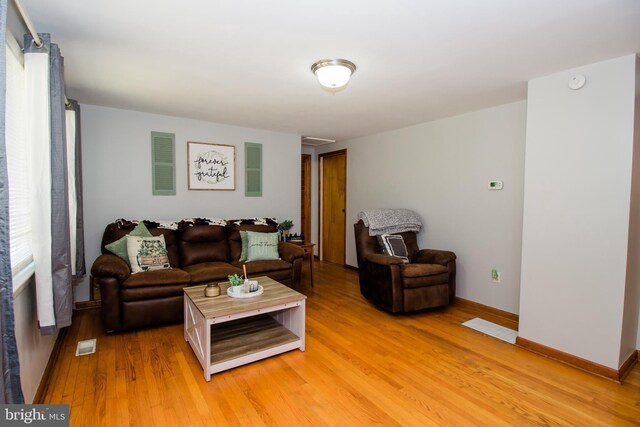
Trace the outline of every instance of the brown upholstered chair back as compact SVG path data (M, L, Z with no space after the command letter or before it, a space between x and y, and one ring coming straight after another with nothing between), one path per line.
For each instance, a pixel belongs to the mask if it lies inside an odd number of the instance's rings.
M382 253L376 236L369 236L369 228L365 226L362 219L355 224L355 235L357 256L359 265L362 257L370 253ZM419 251L416 233L412 232L397 233L402 236L408 251L408 258L413 261L415 254Z

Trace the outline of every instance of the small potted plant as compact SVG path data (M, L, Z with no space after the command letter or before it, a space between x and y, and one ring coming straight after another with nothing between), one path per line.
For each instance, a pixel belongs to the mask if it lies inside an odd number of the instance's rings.
M290 220L284 220L278 224L278 230L282 233L283 241L286 241L289 233L289 231L293 226L293 222Z
M230 283L232 287L232 291L234 294L238 294L242 292L242 285L244 284L244 280L243 277L237 274L233 274L228 276L229 283Z

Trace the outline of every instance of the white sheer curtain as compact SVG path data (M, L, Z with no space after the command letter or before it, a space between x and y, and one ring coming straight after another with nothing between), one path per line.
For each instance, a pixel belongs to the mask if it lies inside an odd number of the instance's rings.
M43 45L39 49L33 44L31 36L25 36L24 51L24 59L27 95L27 136L30 182L31 186L30 197L33 239L32 244L36 280L38 320L42 329L56 325L53 295L51 261L52 254L51 221L51 200L50 93L49 45L50 41L48 35L43 35Z

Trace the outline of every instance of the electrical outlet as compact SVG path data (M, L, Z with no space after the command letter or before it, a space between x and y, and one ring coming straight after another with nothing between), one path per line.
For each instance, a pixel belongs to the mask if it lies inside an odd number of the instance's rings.
M501 273L496 269L492 269L491 272L491 280L496 283L500 283L501 281Z

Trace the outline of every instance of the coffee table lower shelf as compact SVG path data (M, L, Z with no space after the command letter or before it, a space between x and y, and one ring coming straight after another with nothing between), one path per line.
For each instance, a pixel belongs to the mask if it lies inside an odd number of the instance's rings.
M235 363L242 358L251 358L255 360L270 356L273 350L283 350L284 346L292 350L300 347L300 340L297 336L280 324L268 314L251 317L211 326L211 366L215 373L227 369L225 365L230 362ZM277 351L276 354L282 351Z
M185 298L185 339L190 345L204 370L205 380L210 381L211 375L229 369L296 349L305 350L304 330L305 326L305 303L304 299L257 310L242 312L218 318L206 318L189 298Z

